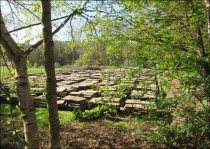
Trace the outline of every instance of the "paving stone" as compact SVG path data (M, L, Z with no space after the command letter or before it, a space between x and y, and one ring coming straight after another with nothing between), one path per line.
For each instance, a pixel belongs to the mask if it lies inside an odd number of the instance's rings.
M109 84L109 80L101 80L103 81L97 84L100 86L104 86Z
M73 103L68 103L68 107L71 109L84 109L88 107L88 104L86 103L79 103L81 104Z
M116 91L116 87L118 86L109 86L108 89L110 91Z
M33 98L34 101L38 101L36 100L40 101L43 100L41 101L46 101L46 99L45 95L39 95L41 96L37 96Z
M142 83L138 84L136 88L139 90L145 89L150 90L156 90L157 88L156 84L152 83L150 83L140 84Z
M57 92L62 92L66 91L67 87L65 86L60 86L58 87L57 88Z
M101 95L100 94L98 91L88 90L87 90L84 95L85 98L90 99L93 97L97 97Z
M61 81L57 83L58 86L65 85L70 85L78 82L76 81Z
M44 88L46 85L45 81L44 83L38 83L37 86L38 87Z
M79 76L75 78L71 78L72 81L75 81L79 83L85 80L87 78L82 78Z
M78 89L73 86L75 85L65 85L57 87L57 92L61 92L65 91L68 92L75 91Z
M139 111L140 112L145 111L150 109L151 110L156 110L157 108L156 104L154 103L156 102L142 101L139 103L130 103L132 102L128 103L128 101L125 102L127 102L124 107L126 111L131 112L135 111Z
M60 75L56 74L56 81L59 82L64 80L64 75Z
M88 104L89 104L89 107L93 107L98 105L102 105L100 104L105 105L120 107L121 103L119 102L121 102L121 98L109 98L99 97L95 97L91 99Z
M57 100L57 104L60 105L64 105L62 106L66 105L66 100Z
M57 92L57 96L60 97L64 97L68 95L68 92L63 91L61 92Z
M67 100L69 103L69 101L74 103L78 103L87 102L87 99L85 98L76 96L68 95L69 96L65 96L63 99L63 100Z
M127 99L125 102L125 104L140 104L142 101L139 99Z
M78 92L74 91L76 92L70 92L69 95L78 96L83 97L84 95L84 91L76 91Z
M36 75L31 75L33 76L28 76L30 80L31 79L38 79L40 77Z
M31 88L31 92L32 92L37 95L41 95L45 92L44 89L45 88Z
M98 74L93 74L89 77L92 79L101 79L102 78L102 74L100 73L96 73Z

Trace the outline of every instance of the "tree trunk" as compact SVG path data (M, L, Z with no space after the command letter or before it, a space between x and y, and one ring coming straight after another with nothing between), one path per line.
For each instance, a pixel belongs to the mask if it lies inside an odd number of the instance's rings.
M45 63L45 67L47 78L47 88L46 97L49 114L50 132L50 148L61 148L60 141L60 124L58 114L57 100L56 87L55 71L54 64L54 51L53 49L54 45L52 36L53 36L52 32L51 17L51 5L50 0L41 0L42 4L42 15L43 33L44 49Z
M38 133L37 122L35 114L35 110L33 102L31 95L28 78L27 69L27 57L22 55L20 57L14 61L17 74L17 78L16 76L17 82L17 91L19 99L21 112L22 112L22 115L24 127L24 131L26 144L26 148L39 148L38 137Z
M13 39L8 32L8 31L3 20L2 13L0 16L0 26L1 32L0 42L6 51L10 56L14 62L15 64L17 84L17 91L19 99L19 103L22 114L24 128L25 142L25 148L39 148L38 133L37 120L36 120L34 104L31 95L30 88L28 79L27 68L27 56L21 50Z

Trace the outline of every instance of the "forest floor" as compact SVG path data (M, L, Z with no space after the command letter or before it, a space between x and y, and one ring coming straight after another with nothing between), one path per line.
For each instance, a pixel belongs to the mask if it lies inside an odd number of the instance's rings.
M147 143L149 142L145 139L151 130L150 126L149 125L145 123L142 125L141 132L136 132L136 128L132 127L136 124L131 124L128 121L129 127L125 128L126 127L122 125L117 127L113 125L113 121L105 120L95 120L97 121L92 121L88 122L83 125L78 125L74 123L67 126L61 131L61 142L62 148L88 148L92 149L97 148L147 148L163 148L163 146L157 145L151 145ZM41 141L41 148L47 148L48 142L47 138L46 138Z

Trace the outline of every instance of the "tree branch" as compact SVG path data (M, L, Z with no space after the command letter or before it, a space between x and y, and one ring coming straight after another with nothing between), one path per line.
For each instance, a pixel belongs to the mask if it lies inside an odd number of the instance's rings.
M20 20L17 16L16 13L13 10L12 8L9 0L7 0L7 2L9 4L9 6L12 12L13 20L14 20L14 16L17 18L18 21L23 22L23 21ZM13 15L15 15L13 16Z
M29 9L24 6L24 5L20 3L16 0L13 0L13 1L21 6L28 11L33 15L39 20L41 19Z
M40 25L41 25L41 22L37 23L26 26L19 28L9 31L9 33L10 33L24 29L35 26ZM55 21L66 18L70 15L65 15L67 16L64 16L50 20L53 21Z
M98 36L95 26L93 24L95 23L93 22L85 16L83 15L82 14L85 14L83 13L80 15L85 19L86 19L86 21L90 24L96 35L98 38Z
M2 56L4 63L11 75L13 75L8 65L7 64L6 59L2 51L1 46L0 48L0 52Z
M77 9L75 10L69 15L68 16L64 21L65 22L61 23L59 27L52 32L53 36L62 29L69 20L76 15L81 15L82 11L86 8L85 7L89 1L90 0L86 0L86 1L81 9ZM29 47L25 52L26 55L29 55L33 50L37 48L43 43L43 39L42 39L35 44Z

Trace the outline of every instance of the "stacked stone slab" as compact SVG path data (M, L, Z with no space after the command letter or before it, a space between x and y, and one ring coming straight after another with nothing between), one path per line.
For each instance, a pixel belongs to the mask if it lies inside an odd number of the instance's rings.
M156 80L154 74L153 75L153 70L149 69L143 69L137 81L136 89L132 90L131 93L130 98L128 98L125 102L125 104L124 109L128 112L132 112L130 113L137 112L146 112L148 109L153 110L157 108L155 102L154 102L156 98L157 90Z
M88 102L86 98L77 96L67 95L69 96L64 96L66 97L62 98L62 100L58 101L58 105L59 103L63 103L59 106L66 106L66 109L68 106L68 109L77 109L75 108L80 109L84 109L88 107Z
M120 98L116 98L102 97L96 97L92 98L89 102L89 108L91 108L95 107L99 105L105 105L110 107L114 107L118 109L120 109L120 106L122 106L121 103L122 103L122 99Z
M145 111L149 109L156 109L155 101L156 97L157 87L155 77L151 69L143 69L141 74L137 77L130 78L125 76L127 75L125 71L113 70L105 70L101 71L97 70L75 70L70 72L60 73L56 73L57 87L57 94L58 100L57 102L59 109L73 110L74 109L87 109L92 108L99 105L105 105L115 107L118 109L123 109L127 112L140 112ZM31 84L32 96L36 107L46 107L45 90L46 85L45 81L46 77L42 74L37 74L35 75L31 75L29 76ZM126 95L122 97L117 95L120 93L126 93ZM1 94L0 98L6 97L1 92ZM107 90L109 94L107 95L103 89ZM7 85L9 89L9 81L6 85Z

